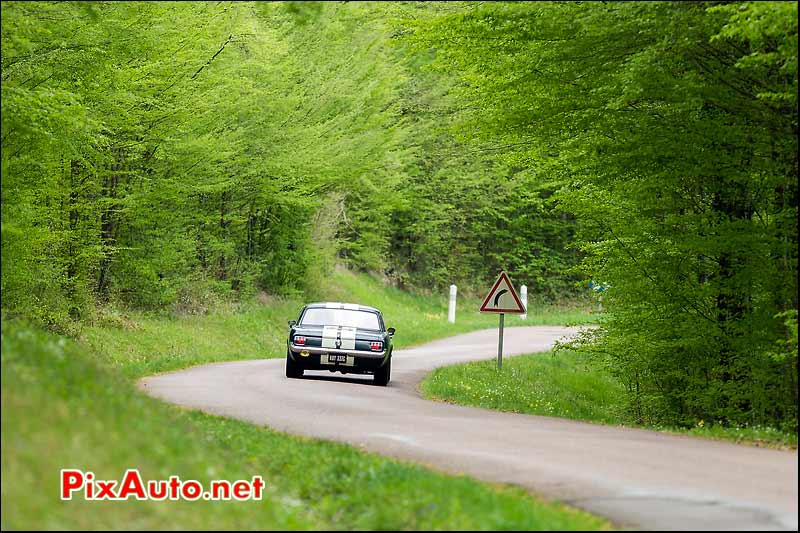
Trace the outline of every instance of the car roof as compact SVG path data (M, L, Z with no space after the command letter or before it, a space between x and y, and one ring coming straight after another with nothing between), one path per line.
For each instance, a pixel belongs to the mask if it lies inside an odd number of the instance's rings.
M306 308L323 308L346 309L378 313L380 314L379 310L373 307L361 305L360 304L336 302L314 302L306 305Z

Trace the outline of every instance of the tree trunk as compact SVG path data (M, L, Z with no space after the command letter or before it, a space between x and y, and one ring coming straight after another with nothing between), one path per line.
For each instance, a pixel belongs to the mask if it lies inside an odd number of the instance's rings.
M97 288L97 294L102 299L108 299L109 273L113 260L115 246L119 230L119 218L118 207L115 201L118 196L119 187L123 179L122 173L124 166L124 153L122 148L112 148L113 158L111 171L105 179L103 187L103 197L112 200L101 212L101 218L100 239L104 254L100 266Z
M80 162L76 160L71 160L69 172L69 189L67 209L68 217L68 230L67 287L67 294L70 299L74 299L76 291L78 265L76 245L75 243L76 237L75 232L76 232L79 219L79 215L77 206L79 179L82 169Z
M221 195L220 204L220 220L219 222L221 237L225 243L228 239L228 228L230 224L230 221L226 219L228 212L228 206L227 204L229 196L227 191L223 191ZM227 269L226 254L223 248L219 260L219 267L217 277L220 280L226 280L228 274Z

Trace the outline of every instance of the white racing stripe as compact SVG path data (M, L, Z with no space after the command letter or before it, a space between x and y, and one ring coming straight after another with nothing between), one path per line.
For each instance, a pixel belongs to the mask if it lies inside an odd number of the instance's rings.
M343 326L341 329L341 349L346 350L355 349L356 328Z
M336 343L337 335L339 328L336 326L324 326L322 336L322 348L336 348Z
M360 306L356 304L343 304L343 308L349 310L359 310L360 308Z

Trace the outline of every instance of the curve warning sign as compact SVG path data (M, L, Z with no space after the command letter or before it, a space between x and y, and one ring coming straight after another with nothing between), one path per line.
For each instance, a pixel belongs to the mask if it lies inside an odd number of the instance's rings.
M524 314L526 311L511 282L508 276L505 272L501 272L489 293L484 300L480 308L480 312L507 313L511 313Z

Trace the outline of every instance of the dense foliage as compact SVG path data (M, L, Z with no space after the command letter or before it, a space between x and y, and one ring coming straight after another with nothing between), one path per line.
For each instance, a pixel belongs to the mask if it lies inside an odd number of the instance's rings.
M600 329L583 338L581 345L599 355L627 384L638 417L687 424L703 419L752 424L779 421L797 428L797 387L796 312L797 306L797 3L577 2L573 3L483 3L412 25L418 47L436 47L438 68L460 75L460 96L472 105L460 125L465 133L506 146L509 160L543 179L559 178L566 183L557 197L581 222L579 238L586 255L581 271L608 286L604 301L609 311Z
M3 306L54 325L87 316L97 299L150 308L167 306L191 308L213 294L253 291L316 293L338 255L356 267L384 274L401 284L437 288L454 282L475 287L500 268L514 268L521 282L538 283L544 296L554 297L571 284L565 270L575 262L576 251L561 251L574 230L541 201L535 189L519 190L508 170L454 143L446 126L451 116L446 98L447 78L420 70L431 54L413 54L397 45L392 19L405 16L404 6L297 3L163 3L3 2L2 26ZM520 240L537 240L535 249L515 249Z
M150 309L192 309L215 294L318 292L336 261L382 275L404 287L438 289L453 283L480 290L502 268L528 287L532 298L559 299L590 279L607 283L605 320L582 344L628 384L630 407L639 418L688 425L701 419L737 423L778 423L797 427L797 2L585 2L319 3L311 2L2 2L2 306L56 327L90 317L98 301Z

